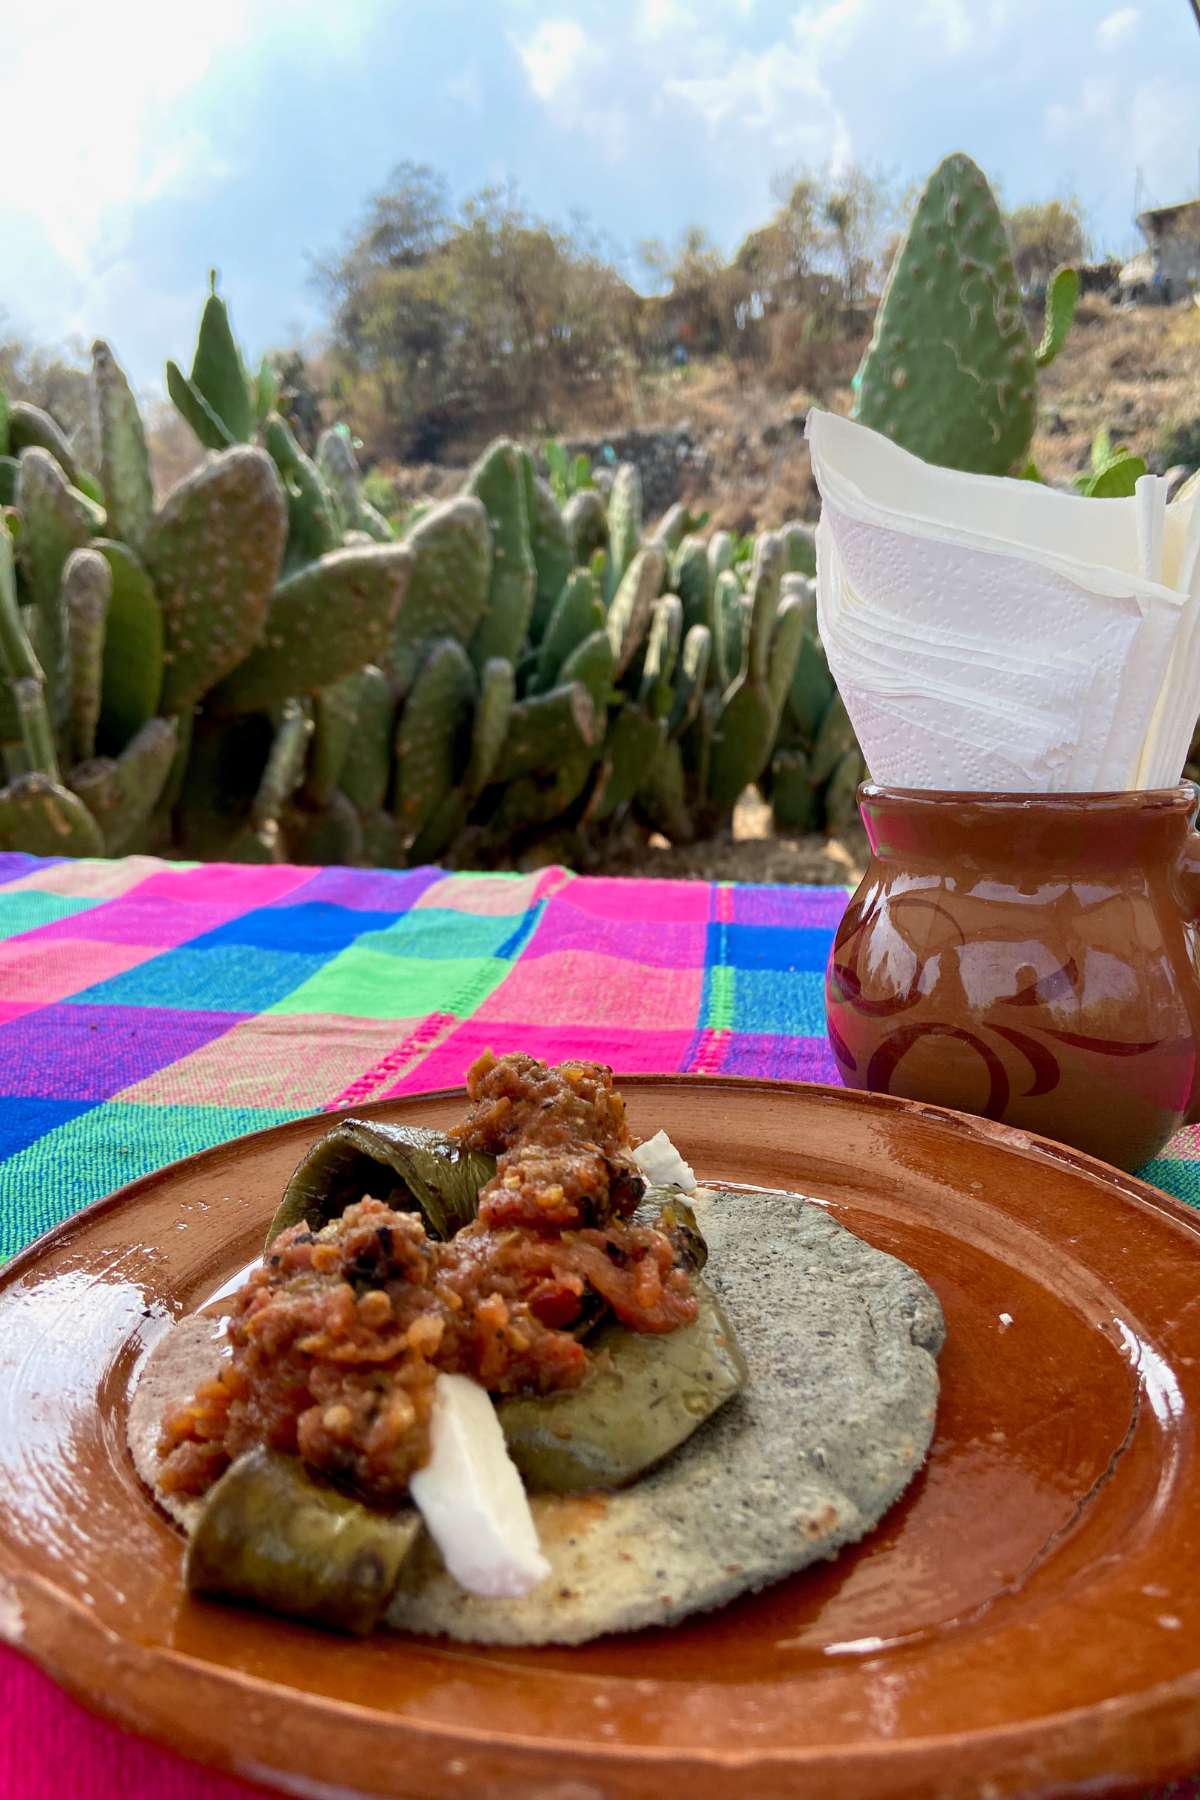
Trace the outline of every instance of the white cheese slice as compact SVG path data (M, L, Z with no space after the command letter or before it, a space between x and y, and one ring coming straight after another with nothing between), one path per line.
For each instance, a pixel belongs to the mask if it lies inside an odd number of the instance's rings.
M429 1462L410 1479L410 1493L439 1549L449 1573L468 1591L484 1597L521 1597L549 1574L521 1478L509 1455L496 1411L486 1390L465 1376L441 1373L436 1379Z
M652 1186L676 1187L686 1192L694 1190L698 1184L693 1170L683 1159L665 1132L661 1130L634 1150L633 1157L639 1169Z

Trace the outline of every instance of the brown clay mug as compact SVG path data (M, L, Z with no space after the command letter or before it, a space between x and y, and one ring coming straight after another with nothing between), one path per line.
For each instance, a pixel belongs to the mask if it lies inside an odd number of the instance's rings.
M827 971L826 994L829 1038L845 1084L945 1105L1042 1133L1131 1171L1156 1154L1180 1124L1200 1118L1200 998L1196 930L1200 907L1200 838L1193 829L1199 795L1190 783L1163 791L1040 795L903 790L867 783L858 792L872 859L837 931Z

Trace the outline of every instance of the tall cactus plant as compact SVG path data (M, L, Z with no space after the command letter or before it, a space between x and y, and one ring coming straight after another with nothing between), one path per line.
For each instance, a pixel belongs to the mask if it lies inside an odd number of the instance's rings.
M522 446L501 439L482 454L459 497L424 511L398 543L363 499L349 433L330 427L310 458L278 412L266 370L252 382L215 285L206 302L190 373L170 365L168 388L207 450L201 466L156 502L142 423L131 388L107 344L94 345L92 377L100 482L79 469L54 421L32 409L4 409L0 448L11 460L11 507L0 523L0 846L94 856L142 850L235 860L422 861L483 838L492 854L562 824L597 833L636 823L682 838L725 817L745 782L773 779L772 742L787 696L800 625L786 574L809 554L803 531L762 539L745 591L727 536L701 541L688 511L676 506L646 536L636 471L619 468L609 507L589 488L559 504Z
M894 262L877 313L872 339L857 375L854 417L927 461L978 473L1004 475L1020 471L1027 462L1037 418L1037 371L1058 353L1069 329L1079 282L1073 270L1065 272L1050 285L1045 336L1036 350L1029 335L1005 224L985 176L968 156L956 153L938 165L926 184Z

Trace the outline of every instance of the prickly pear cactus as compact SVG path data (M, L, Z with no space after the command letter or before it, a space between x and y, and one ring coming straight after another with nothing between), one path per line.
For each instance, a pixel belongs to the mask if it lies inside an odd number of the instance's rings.
M126 378L106 343L99 339L92 345L92 386L97 440L100 452L100 476L106 504L106 531L136 549L146 534L154 512L154 496L148 451L140 414Z
M471 656L478 669L491 657L502 656L515 664L523 645L533 609L537 576L530 541L523 452L514 444L502 440L489 448L473 470L466 486L485 506L492 540L492 564L487 609L471 644Z
M404 604L397 616L385 665L403 691L410 686L419 665L423 646L436 637L452 636L465 646L470 645L487 612L493 559L492 542L485 505L475 496L461 495L424 513L402 540L413 562Z
M101 856L105 849L99 826L81 799L46 774L34 772L20 776L0 791L0 848L42 856Z
M530 623L533 637L540 637L566 581L576 563L575 550L562 516L549 485L536 475L531 457L527 451L522 453L530 547L535 567L535 599Z
M7 411L7 453L18 459L22 451L31 448L41 448L57 463L68 483L78 489L81 473L68 440L54 419L42 409L23 401L12 402Z
M63 727L69 708L68 693L68 653L65 618L61 604L61 585L64 568L71 552L86 545L92 534L92 523L56 461L45 449L35 446L21 451L17 487L17 508L22 521L18 558L33 616L34 646L45 679L47 704L56 733Z
M103 637L100 719L96 739L103 754L115 754L157 712L162 698L164 670L164 634L162 610L147 571L129 546L110 539L95 539L91 548L106 561L110 578L110 593Z
M284 569L289 574L339 547L341 543L341 531L333 499L317 467L301 448L287 423L276 414L269 414L263 423L263 442L276 467L285 490L288 515L288 530Z
M1005 226L986 178L969 157L956 153L943 161L929 178L894 263L877 314L873 336L859 371L854 417L930 463L1003 476L1025 463L1037 419L1036 366Z
M771 802L777 828L790 831L841 830L855 818L857 788L867 773L848 715L833 680L817 632L815 591L802 577L785 579L785 591L794 595L801 619L799 648L784 703L775 746L763 784Z
M174 362L167 363L167 387L172 400L202 443L209 449L218 450L250 441L255 425L255 410L248 377L230 323L226 304L216 291L216 271L210 272L210 292L203 311L190 376L185 376Z
M469 657L455 638L435 641L405 704L395 739L395 814L403 841L411 846L458 785L470 756L470 728L477 697L476 677Z
M129 384L105 343L94 345L92 383L102 485L78 468L59 426L36 408L0 406L0 506L0 598L0 846L71 855L158 852L250 862L369 861L397 866L455 855L460 838L502 856L548 828L596 832L639 825L679 838L725 820L743 784L773 785L779 815L823 792L830 808L852 803L858 753L791 586L809 565L812 540L799 525L759 540L752 565L737 563L728 533L703 543L687 507L675 505L644 538L637 472L621 468L607 510L597 490L578 490L561 510L524 449L503 440L489 447L456 500L425 508L400 544L363 497L350 433L332 427L309 458L282 416L269 366L251 383L216 290L207 302L190 375L170 365L169 388L212 455L155 509L143 428Z
M373 545L332 551L279 584L269 596L259 644L211 694L210 704L216 714L260 710L294 696L314 693L382 656L406 593L412 560L409 550L400 545Z
M640 477L635 465L626 463L619 466L614 479L608 507L609 569L609 592L615 593L638 552L642 537L642 493Z
M261 634L281 564L288 520L282 487L271 459L258 448L237 446L218 454L178 485L150 524L143 543L143 560L161 605L164 631L163 710L171 714L191 705L242 662Z

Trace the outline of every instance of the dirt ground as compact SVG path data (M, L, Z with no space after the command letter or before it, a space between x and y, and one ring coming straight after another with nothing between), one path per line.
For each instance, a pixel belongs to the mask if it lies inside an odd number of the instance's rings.
M778 836L773 832L771 809L750 789L736 807L731 831L690 844L674 845L656 834L647 841L636 829L600 843L570 836L550 838L517 860L517 867L530 868L560 861L587 874L696 880L726 880L757 883L827 885L854 888L865 870L869 852L865 833L858 823L835 838L818 835Z

